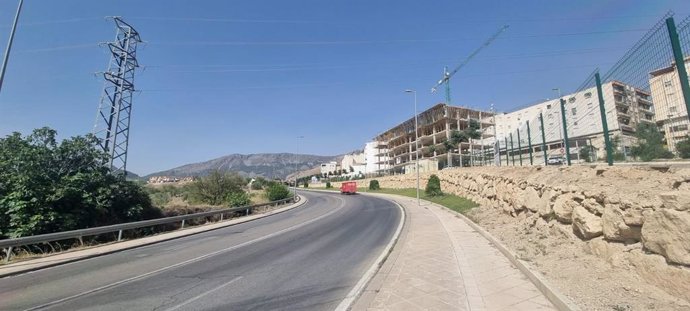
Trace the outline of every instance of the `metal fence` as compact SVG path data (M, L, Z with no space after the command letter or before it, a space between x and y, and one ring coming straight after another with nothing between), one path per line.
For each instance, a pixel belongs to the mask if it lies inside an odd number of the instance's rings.
M5 261L8 262L13 254L13 250L18 247L74 239L79 240L80 244L83 244L82 237L94 236L117 232L117 241L121 241L125 230L129 230L152 227L162 225L180 223L180 228L184 228L186 223L191 220L201 218L215 217L218 216L221 222L227 214L239 212L243 212L248 215L258 208L270 206L275 206L300 201L298 196L281 200L258 204L217 210L184 215L118 224L84 229L37 235L10 239L0 240L0 248L5 249Z
M617 62L605 74L596 69L577 89L550 101L546 101L511 113L512 117L518 117L519 126L496 136L494 164L504 166L517 166L555 164L574 164L601 162L611 165L616 162L632 162L676 158L684 156L679 147L685 143L690 144L688 137L690 93L686 67L690 62L690 16L676 25L671 11L658 22ZM686 66L675 66L683 62Z

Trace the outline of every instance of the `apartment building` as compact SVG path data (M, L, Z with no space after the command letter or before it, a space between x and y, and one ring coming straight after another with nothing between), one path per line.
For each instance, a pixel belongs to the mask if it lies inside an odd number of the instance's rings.
M688 112L684 100L680 82L674 62L671 66L659 69L651 72L650 84L651 94L654 101L654 108L656 115L657 124L664 135L668 149L675 153L677 143L685 139L689 133L690 121L688 118ZM690 56L685 61L686 70L690 70Z
M415 118L413 117L382 133L374 138L381 150L376 156L384 159L376 163L386 167L386 172L394 174L414 172L414 167L410 168L415 159L419 147L419 158L427 160L424 170L429 170L430 162L438 168L478 165L493 161L491 155L481 162L474 155L492 152L493 123L492 119L493 113L463 107L451 106L440 103L418 114L418 131L415 136ZM457 148L446 149L444 142L450 140L452 131L467 129L476 120L482 133L481 138L461 143Z
M543 113L547 149L550 155L564 155L563 142L564 137L560 104L560 98L544 101L512 112L496 114L495 119L497 140L508 140L509 135L517 136L517 131L521 130L521 152L527 154L529 150L526 141L526 121L530 122L532 137L533 153L537 158L537 163L542 162L541 141L539 114ZM602 85L602 91L605 104L606 118L610 134L619 140L619 152L629 154L631 147L636 144L635 132L638 123L645 122L651 124L655 122L650 93L633 87L617 81L611 81ZM565 101L566 122L570 146L571 159L578 159L579 149L585 146L594 146L595 156L604 156L604 146L603 129L596 87L592 87L576 93L562 96ZM517 149L517 142L513 145Z

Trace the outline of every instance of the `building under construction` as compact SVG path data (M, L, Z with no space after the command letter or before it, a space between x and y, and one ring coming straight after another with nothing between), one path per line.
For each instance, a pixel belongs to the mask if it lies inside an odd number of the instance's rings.
M440 103L418 114L418 132L415 136L415 118L413 117L374 138L378 143L379 152L376 157L383 160L378 163L383 168L381 173L397 174L408 173L416 168L415 163L418 145L419 150L420 170L435 170L447 167L489 165L493 163L494 150L493 152L494 132L493 113L463 107L451 106ZM454 131L463 131L469 128L471 123L479 126L480 138L473 139L454 145L448 143ZM417 136L419 141L416 145Z

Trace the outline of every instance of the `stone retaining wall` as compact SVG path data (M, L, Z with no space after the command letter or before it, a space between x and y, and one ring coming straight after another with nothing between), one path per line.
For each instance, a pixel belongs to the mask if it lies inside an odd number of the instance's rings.
M526 213L528 217L540 217L548 222L553 221L571 225L576 236L583 240L588 240L602 235L605 241L629 244L640 242L646 250L664 256L669 263L690 266L690 169L662 172L649 168L586 166L571 167L482 167L450 169L436 172L442 183L442 191L469 198L481 204L482 208L495 208L514 216ZM378 178L383 188L410 188L415 187L416 177L408 174ZM359 180L359 187L368 187L368 180ZM421 185L426 185L429 174L423 174Z

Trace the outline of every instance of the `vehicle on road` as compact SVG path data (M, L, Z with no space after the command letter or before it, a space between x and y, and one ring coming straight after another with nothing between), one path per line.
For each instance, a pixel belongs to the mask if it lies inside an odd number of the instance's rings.
M343 182L341 185L340 190L341 194L356 194L357 190L357 184L358 183L350 181L352 182Z
M559 156L553 156L548 158L547 163L549 165L562 165L564 164L564 160L563 157Z

